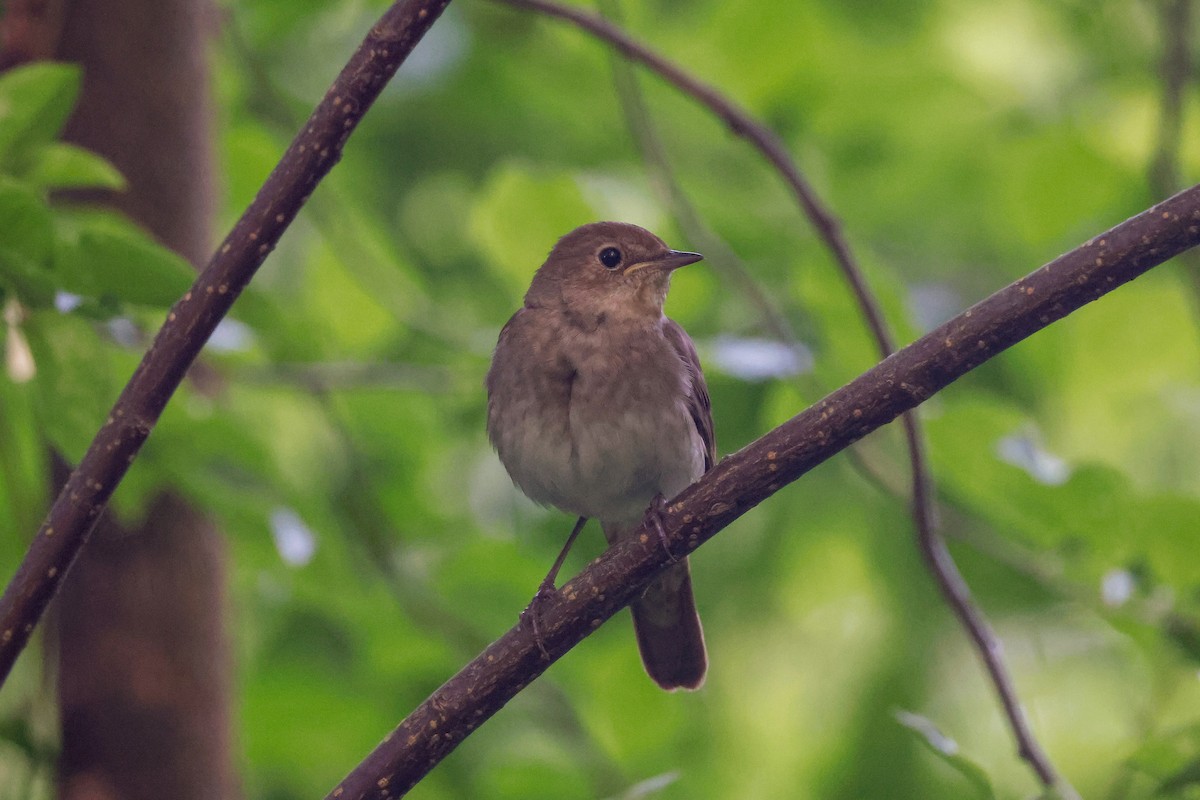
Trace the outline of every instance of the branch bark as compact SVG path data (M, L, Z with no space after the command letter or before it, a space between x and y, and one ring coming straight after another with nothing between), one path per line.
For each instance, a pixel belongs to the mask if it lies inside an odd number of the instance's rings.
M963 375L1019 341L1200 242L1200 184L1124 222L999 291L895 354L810 408L716 465L700 480L671 501L662 520L675 558L692 552L726 526L789 483L859 439L921 403ZM541 607L541 639L550 658L543 658L530 630L518 625L508 631L428 698L328 795L327 800L352 800L402 796L473 731L566 652L627 604L648 581L671 563L656 535L643 526L640 533L610 548Z
M450 0L397 0L374 25L189 292L176 303L76 470L63 488L0 601L0 683L6 678L62 579L87 540L97 518L155 424L164 407L213 330L268 255L317 184L339 160L345 142L393 74L448 4Z

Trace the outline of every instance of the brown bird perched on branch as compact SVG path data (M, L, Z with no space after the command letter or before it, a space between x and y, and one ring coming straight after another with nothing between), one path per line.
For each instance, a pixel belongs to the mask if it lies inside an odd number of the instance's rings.
M502 329L487 379L489 437L514 483L530 498L580 517L570 537L538 593L553 592L558 569L587 518L598 518L609 544L635 531L647 513L662 537L661 504L701 476L716 461L710 399L694 345L681 327L662 313L672 271L702 259L700 254L672 250L657 236L638 226L613 221L583 225L560 239L534 276L523 305ZM704 639L694 600L686 557L658 576L630 606L645 671L664 689L699 689L708 667Z

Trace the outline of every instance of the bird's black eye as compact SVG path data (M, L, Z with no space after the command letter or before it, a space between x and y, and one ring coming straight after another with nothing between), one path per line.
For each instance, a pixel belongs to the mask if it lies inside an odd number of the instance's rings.
M614 247L605 247L599 254L599 259L605 268L610 269L614 269L618 267L622 260L622 254L620 250Z

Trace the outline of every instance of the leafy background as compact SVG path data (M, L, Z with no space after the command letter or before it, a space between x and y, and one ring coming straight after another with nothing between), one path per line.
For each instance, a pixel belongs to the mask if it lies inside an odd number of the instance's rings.
M693 248L650 178L620 106L610 51L571 28L481 0L454 3L378 103L204 356L223 388L215 395L184 386L114 499L117 514L136 520L154 489L170 485L218 519L230 540L240 762L247 797L282 799L321 796L418 702L517 618L572 522L518 496L485 441L482 379L496 335L557 235L594 218L627 218ZM898 434L887 430L809 475L733 525L692 559L713 665L701 693L664 695L643 676L625 616L602 628L482 728L410 795L415 798L708 797L1032 797L1038 788L1018 758L975 657L918 560L904 490L906 463ZM1147 175L1160 146L1160 5L1149 2L768 2L749 13L736 3L656 1L621 5L629 29L769 122L835 211L903 341L1160 198ZM1186 264L1162 267L977 370L923 407L947 530L966 576L997 628L1031 719L1053 759L1086 798L1200 797L1200 547L1200 305ZM0 288L8 307L0 413L0 562L13 570L45 507L46 443L78 459L168 306L187 284L186 268L118 217L47 202L48 189L121 182L102 161L54 141L78 83L70 68L38 67L8 74L0 89ZM681 189L798 336L782 343L724 257L678 273L667 308L697 339L710 381L720 451L730 453L872 364L876 354L840 276L776 177L719 123L653 77L640 84ZM380 2L255 0L226 6L213 51L225 228L248 203L288 140L381 8ZM41 792L55 742L39 660L26 657L1 699L0 773L14 798ZM1175 158L1179 175L1196 176L1200 146L1193 121ZM602 546L590 529L570 564L576 568ZM1189 88L1184 107L1194 121L1198 95Z

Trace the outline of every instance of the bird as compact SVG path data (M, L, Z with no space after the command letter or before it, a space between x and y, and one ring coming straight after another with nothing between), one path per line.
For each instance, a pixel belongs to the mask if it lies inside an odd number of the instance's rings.
M716 450L710 398L695 346L681 326L662 313L673 270L702 260L701 254L671 249L654 233L631 223L605 221L583 225L561 237L533 276L522 306L501 329L486 380L488 436L512 481L530 499L578 517L576 526L538 593L554 592L554 580L573 541L589 517L598 520L609 546L636 531L647 516L665 542L661 519L665 503L714 465ZM696 609L688 560L683 557L657 576L630 605L640 655L649 677L666 690L701 688L709 665L702 626Z

